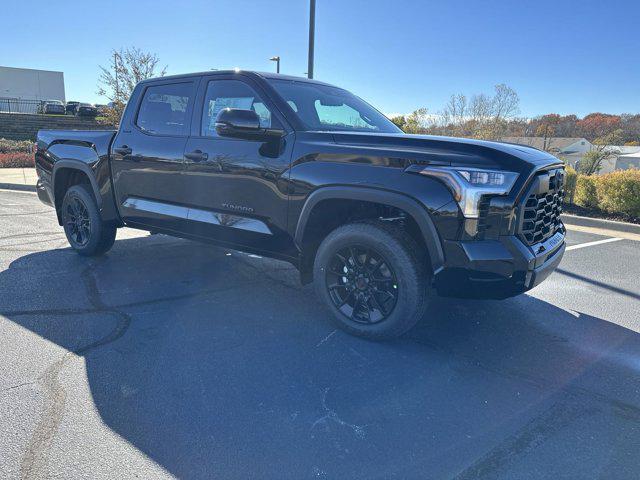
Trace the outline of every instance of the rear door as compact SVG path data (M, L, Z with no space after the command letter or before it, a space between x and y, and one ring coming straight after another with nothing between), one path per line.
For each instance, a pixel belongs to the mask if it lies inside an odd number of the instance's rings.
M226 75L218 74L203 78L200 85L192 127L192 134L185 147L186 166L185 171L189 181L188 201L191 206L189 217L190 223L189 227L194 233L216 240L242 246L247 250L279 254L293 254L293 243L286 233L289 167L295 135L281 114L256 82L241 75ZM284 137L269 141L240 139L219 136L215 130L215 119L220 110L227 107L253 110L259 115L262 128L283 129Z
M184 203L186 192L184 169L184 150L189 132L198 79L188 78L169 81L148 83L130 101L137 102L131 115L127 115L112 145L112 172L116 197L121 215L125 222L150 227L182 231L187 215L187 209Z

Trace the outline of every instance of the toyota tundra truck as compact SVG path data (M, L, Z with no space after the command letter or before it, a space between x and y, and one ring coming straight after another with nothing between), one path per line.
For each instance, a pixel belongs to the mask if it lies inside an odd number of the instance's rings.
M561 219L564 177L563 165L556 157L526 146L461 138L403 134L388 118L349 91L309 79L245 71L216 71L143 80L134 88L117 131L39 131L35 151L38 197L53 208L72 248L85 257L104 254L113 246L117 229L123 226L195 240L290 262L299 270L302 284L312 282L336 325L350 333L372 339L395 337L409 330L427 311L433 295L502 299L523 293L540 283L557 267L565 251L565 229Z

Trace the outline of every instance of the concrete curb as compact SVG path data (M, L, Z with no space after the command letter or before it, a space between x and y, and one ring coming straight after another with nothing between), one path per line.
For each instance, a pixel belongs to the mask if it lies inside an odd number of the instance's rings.
M635 234L640 235L640 224L635 224L623 222L600 219L567 214L563 213L561 217L564 224L586 227L603 229Z
M36 187L33 185L16 184L6 183L0 183L0 189L9 190L23 191L36 192Z

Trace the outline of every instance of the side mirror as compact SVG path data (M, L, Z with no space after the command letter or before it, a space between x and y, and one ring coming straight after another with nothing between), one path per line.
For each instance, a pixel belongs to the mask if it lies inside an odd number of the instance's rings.
M220 111L216 119L215 126L216 132L221 136L244 138L254 138L261 133L260 119L256 113L252 110L226 108Z
M282 136L283 132L279 130L261 128L260 119L256 112L252 110L225 108L218 113L215 124L215 129L218 135L222 136L238 138L250 140L258 140L265 139L269 137Z

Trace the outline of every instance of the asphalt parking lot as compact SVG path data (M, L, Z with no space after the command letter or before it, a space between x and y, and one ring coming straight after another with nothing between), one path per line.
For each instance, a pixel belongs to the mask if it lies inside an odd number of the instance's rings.
M570 230L568 249L558 271L531 293L503 301L433 299L429 314L407 336L390 343L369 343L334 330L310 286L300 287L295 270L287 264L159 235L122 229L111 253L99 259L84 259L70 250L51 209L39 203L33 193L0 191L0 478L454 478L463 479L594 478L638 479L640 472L640 242L629 239L602 242L610 237Z

